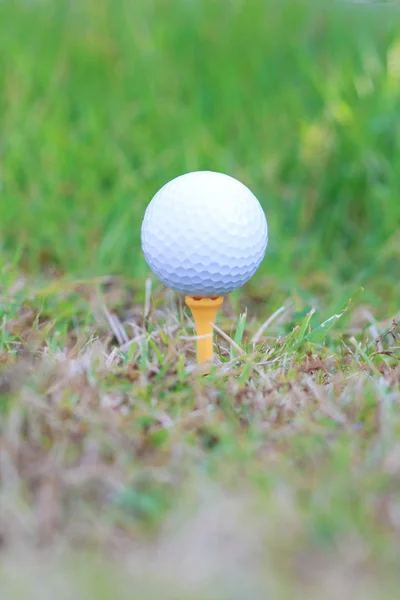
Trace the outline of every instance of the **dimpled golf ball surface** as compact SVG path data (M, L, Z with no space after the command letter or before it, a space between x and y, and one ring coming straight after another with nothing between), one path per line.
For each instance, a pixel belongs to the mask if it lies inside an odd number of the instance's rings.
M264 256L268 239L268 231L266 217L257 199L249 189L237 180L227 175L206 171L200 171L182 175L163 186L153 198L147 207L141 229L142 246L146 260L153 272L166 286L186 295L205 297L224 295L240 287L254 275Z

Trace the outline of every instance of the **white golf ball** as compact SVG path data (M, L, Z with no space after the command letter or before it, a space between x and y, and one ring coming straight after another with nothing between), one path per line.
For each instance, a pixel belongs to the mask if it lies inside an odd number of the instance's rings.
M147 262L154 273L166 286L186 295L201 297L212 297L226 294L240 287L254 275L264 256L268 239L267 220L259 202L250 190L236 179L224 174L207 171L198 171L179 176L162 187L153 198L147 207L141 229L142 248Z

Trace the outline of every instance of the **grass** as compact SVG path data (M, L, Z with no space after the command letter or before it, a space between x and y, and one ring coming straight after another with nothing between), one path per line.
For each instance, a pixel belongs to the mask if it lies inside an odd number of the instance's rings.
M143 306L135 303L133 290L116 279L68 285L59 281L57 290L36 289L34 283L9 272L2 298L1 385L2 540L4 561L0 578L0 589L10 597L38 597L76 593L86 598L130 597L134 588L136 597L197 598L289 597L325 597L391 598L398 583L397 557L400 400L400 328L397 321L376 321L371 312L354 297L336 314L322 324L314 310L301 317L290 297L266 328L254 318L233 317L231 303L227 300L218 323L226 337L217 337L216 365L207 377L197 373L193 363L192 324L175 296L165 292L146 299L151 308L145 321Z
M141 598L202 599L327 598L393 599L398 590L400 381L399 162L398 146L400 51L396 5L239 0L221 4L211 0L132 2L127 0L0 2L0 51L8 66L0 71L1 182L0 263L0 593L4 598ZM253 281L226 299L217 323L215 367L204 377L194 367L193 321L180 299L150 277L139 248L140 224L146 204L161 185L182 172L203 168L228 172L250 186L263 204L269 221L270 241L265 261Z
M261 273L290 278L294 270L305 278L317 271L377 287L382 274L394 270L398 260L398 200L400 189L398 161L399 69L398 10L348 5L337 8L311 2L232 2L227 6L209 0L199 3L179 0L144 2L115 0L72 2L47 0L43 2L1 2L0 21L9 24L0 37L0 50L10 63L0 74L3 200L1 230L4 249L12 254L19 250L22 264L32 271L51 263L66 273L82 276L116 273L142 280L147 268L139 252L139 225L145 205L164 182L186 171L206 168L230 173L247 183L263 203L270 225L269 259Z

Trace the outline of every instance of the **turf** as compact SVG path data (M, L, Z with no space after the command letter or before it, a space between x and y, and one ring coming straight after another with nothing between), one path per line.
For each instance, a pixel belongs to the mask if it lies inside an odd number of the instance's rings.
M1 538L0 596L7 598L172 598L199 599L332 598L393 599L398 591L400 379L400 194L398 134L400 99L400 12L394 4L234 1L142 0L4 2L0 2L0 53L8 67L0 70L1 185L0 258L0 530ZM140 252L140 224L146 204L161 185L176 175L198 168L228 172L250 186L266 210L270 232L268 251L260 272L243 289L226 299L217 323L215 365L206 377L195 369L192 321L180 298L153 280Z

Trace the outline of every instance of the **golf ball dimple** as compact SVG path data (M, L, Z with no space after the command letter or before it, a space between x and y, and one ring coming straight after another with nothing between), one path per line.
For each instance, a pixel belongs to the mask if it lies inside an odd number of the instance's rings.
M162 187L152 199L146 210L141 229L142 248L147 262L154 273L166 286L186 295L205 297L224 295L244 285L255 273L264 257L268 240L268 230L266 217L257 199L249 189L237 180L227 175L209 171L198 171L179 176Z

